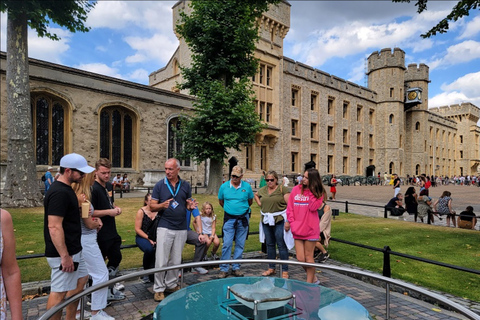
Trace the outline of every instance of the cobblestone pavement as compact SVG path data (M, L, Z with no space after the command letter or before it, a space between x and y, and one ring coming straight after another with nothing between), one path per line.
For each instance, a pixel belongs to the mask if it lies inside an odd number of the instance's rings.
M339 291L353 298L363 305L369 312L374 320L386 319L385 306L385 289L330 270L316 271L321 285ZM371 216L383 217L383 207L393 195L393 189L388 186L339 186L337 190L337 201L330 201L331 206L345 212L345 201L349 202L348 206L349 212ZM137 279L124 282L126 299L112 304L105 310L117 319L142 319L151 315L158 303L153 300L152 284L144 284ZM401 293L392 292L391 299L391 319L466 319L451 311L446 310L439 306ZM478 199L480 188L469 186L456 186L450 185L432 188L430 194L435 199L439 197L444 190L452 192L453 205L456 211L460 212L468 205L473 205L478 216L480 209L480 202L472 199ZM25 319L35 319L45 312L47 297L43 296L23 302L23 313ZM196 275L188 272L184 274L184 286L217 278L219 270L215 268L209 270L208 275ZM480 303L442 293L436 292L453 300L480 314ZM259 264L241 266L246 276L259 276L265 267ZM290 275L291 279L305 280L305 273L299 266L290 266ZM49 281L25 284L23 289L34 288L41 291L41 287L49 287ZM123 194L126 197L143 197L144 191ZM403 219L407 221L413 221L413 217L405 215L402 217L390 217L394 219ZM351 267L330 259L327 264ZM355 205L354 203L361 203L380 206L379 208ZM435 225L445 226L445 218L441 222L436 218ZM255 257L265 258L259 253L254 253ZM406 190L407 186L402 186L402 193ZM124 270L124 274L129 272Z

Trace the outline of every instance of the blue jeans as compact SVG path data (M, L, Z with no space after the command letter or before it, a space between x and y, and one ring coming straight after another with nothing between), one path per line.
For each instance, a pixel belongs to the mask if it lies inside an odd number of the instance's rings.
M137 235L136 236L135 241L139 248L144 252L143 261L143 266L144 270L151 269L149 268L154 268L155 264L155 256L156 248L150 244L149 240L148 240Z
M221 260L231 260L231 252L233 244L233 241L235 241L235 246L233 254L233 260L241 259L244 249L246 239L248 232L248 225L244 227L241 220L229 219L224 223L223 230L224 235L223 240L222 253ZM219 264L220 271L225 272L229 272L229 264ZM240 264L233 264L232 267L233 270L240 270ZM249 218L247 214L247 219L249 222Z
M284 241L284 219L273 226L266 224L262 224L265 236L265 240L267 251L267 259L276 260L276 246L278 247L280 259L283 260L288 260L288 250ZM288 265L284 264L282 266L282 271L288 271ZM268 268L275 269L275 263L270 263Z

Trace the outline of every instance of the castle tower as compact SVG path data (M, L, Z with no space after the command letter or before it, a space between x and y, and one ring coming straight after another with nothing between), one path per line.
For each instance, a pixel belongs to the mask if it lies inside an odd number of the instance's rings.
M392 173L397 173L401 176L406 174L404 165L405 129L404 97L405 87L405 52L397 47L392 50L388 47L380 51L372 53L368 58L368 87L377 93L377 106L375 120L375 157L376 171Z

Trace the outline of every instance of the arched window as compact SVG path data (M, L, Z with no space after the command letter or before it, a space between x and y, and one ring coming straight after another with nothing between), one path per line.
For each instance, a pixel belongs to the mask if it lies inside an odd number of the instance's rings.
M394 163L392 162L390 162L389 167L389 173L392 174L395 172L394 169Z
M420 175L420 166L418 163L416 166L415 173L416 171L415 175Z
M100 114L100 157L109 159L112 163L113 167L132 168L133 164L133 143L134 123L135 115L127 109L120 106L108 106L110 107L103 108Z
M60 98L44 94L36 94L31 96L31 108L36 160L36 165L59 165L61 157L66 153L65 146L67 106L67 102Z
M172 157L178 158L182 167L191 167L191 159L181 159L177 157L183 150L183 145L181 140L177 132L180 128L181 124L179 117L176 117L169 120L168 125L168 158L174 158Z
M420 130L420 122L416 122L415 126L415 130L418 130L416 131Z
M392 124L394 119L394 115L392 114L390 114L389 119L389 123Z

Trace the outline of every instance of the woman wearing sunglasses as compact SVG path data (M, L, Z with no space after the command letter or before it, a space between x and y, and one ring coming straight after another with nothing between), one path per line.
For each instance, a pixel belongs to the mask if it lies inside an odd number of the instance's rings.
M261 209L262 218L260 222L260 241L266 243L267 253L267 258L271 260L276 260L276 245L278 248L281 260L288 260L288 250L284 240L284 230L287 231L291 228L286 218L286 209L288 200L290 193L289 189L278 183L278 174L274 171L267 171L265 180L267 185L259 189L254 196L255 200ZM262 276L268 276L275 275L275 263L270 263L268 270L262 273ZM284 264L282 267L282 278L288 278L288 265Z
M326 196L326 191L322 183L318 170L312 168L305 171L301 184L294 187L291 192L287 206L287 217L290 225L294 240L297 260L301 262L314 263L314 251L316 242L319 241L320 230L319 225L319 219L317 210L321 207L323 200ZM317 283L318 281L315 276L315 267L304 267L307 274L307 282L312 283Z

